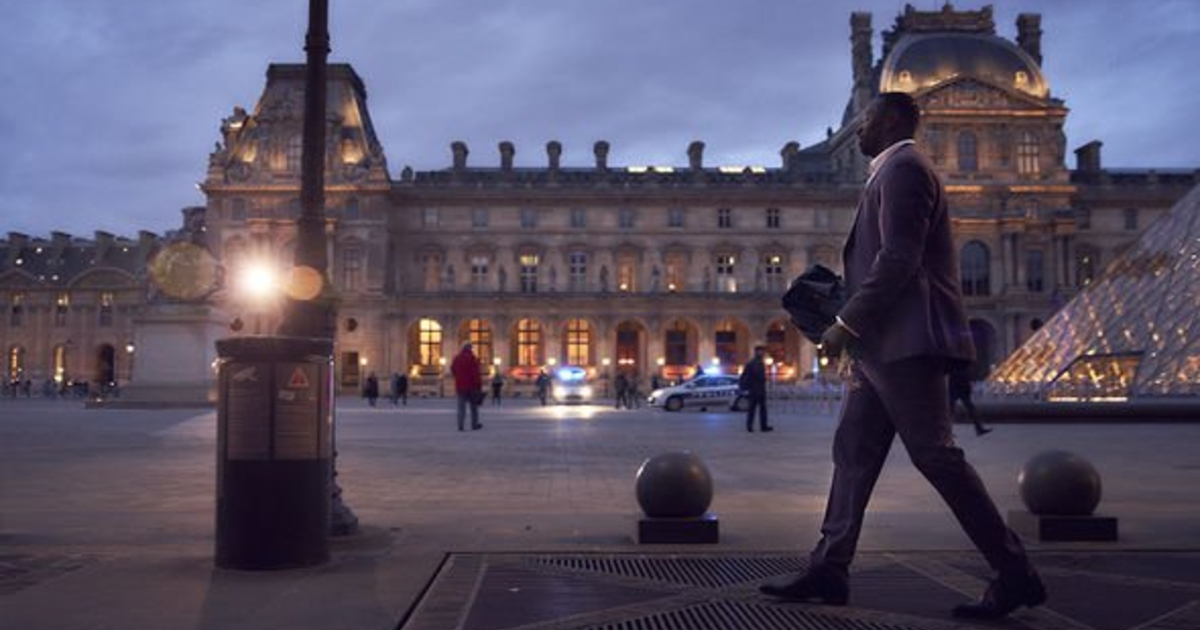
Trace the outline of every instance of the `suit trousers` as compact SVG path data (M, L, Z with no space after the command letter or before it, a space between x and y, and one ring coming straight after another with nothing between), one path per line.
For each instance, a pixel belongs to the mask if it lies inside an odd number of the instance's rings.
M753 429L756 408L758 411L759 423L760 429L766 430L769 426L769 422L767 408L767 400L765 395L760 396L756 395L747 395L748 406L746 420L746 426L748 431Z
M993 569L1003 578L1022 578L1031 570L1026 553L1018 537L1007 527L980 478L953 439L944 362L938 358L921 357L888 363L855 360L833 445L834 472L819 542L811 554L811 571L846 578L856 550L867 505L895 437L899 436L912 462L943 498L962 528Z

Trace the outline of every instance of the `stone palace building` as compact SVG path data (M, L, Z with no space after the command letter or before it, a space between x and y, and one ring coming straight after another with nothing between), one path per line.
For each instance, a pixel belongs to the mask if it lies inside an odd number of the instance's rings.
M419 388L435 388L460 344L470 340L485 363L523 384L545 366L583 365L592 379L607 379L622 370L640 377L684 378L700 366L736 371L758 343L768 346L776 379L803 379L821 366L817 351L789 325L778 300L790 280L815 261L840 269L840 249L852 221L867 166L855 143L858 115L879 91L905 91L914 94L926 115L918 142L940 168L948 188L966 301L984 372L1015 349L1200 179L1196 169L1105 169L1098 140L1077 147L1071 169L1063 128L1070 111L1042 72L1040 15L1021 14L1013 41L997 35L991 8L960 12L949 5L929 13L908 6L882 34L882 56L874 58L872 15L855 12L850 19L853 87L839 125L814 145L785 142L774 166L706 165L703 141L692 142L681 165L610 165L608 142L596 141L591 165L563 165L558 141L545 144L545 167L514 167L515 146L505 141L487 158L456 141L444 170L392 172L371 122L364 83L349 65L329 66L326 170L328 273L339 297L335 369L340 386L356 390L367 373L409 372ZM118 380L128 377L133 328L147 293L144 267L156 236L129 241L98 232L92 240L57 233L47 240L12 233L0 246L0 290L10 311L0 327L10 377ZM252 110L237 108L224 121L202 185L207 205L184 212L205 224L205 242L230 280L248 265L291 266L299 205L304 66L272 64L260 99ZM227 285L216 299L242 334L273 331L279 311L246 301Z

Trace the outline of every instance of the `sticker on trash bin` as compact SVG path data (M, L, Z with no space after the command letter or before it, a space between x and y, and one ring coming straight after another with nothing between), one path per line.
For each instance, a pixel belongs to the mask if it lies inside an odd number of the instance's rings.
M274 458L284 460L308 460L321 458L320 447L322 443L320 435L323 424L321 420L322 406L316 384L320 382L317 364L306 364L282 363L277 366L280 386L276 391L274 434Z
M266 373L270 366L264 364L231 364L227 378L223 412L226 435L225 439L226 455L230 460L269 460L271 442L269 389L258 375Z
M310 387L310 380L303 367L301 366L296 366L286 386L290 389L306 389Z

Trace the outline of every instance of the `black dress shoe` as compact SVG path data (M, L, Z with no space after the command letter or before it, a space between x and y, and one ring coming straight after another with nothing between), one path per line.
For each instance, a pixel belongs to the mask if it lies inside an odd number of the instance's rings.
M954 617L973 619L1000 619L1022 606L1035 607L1045 602L1047 598L1046 590L1041 580L1035 573L1018 581L992 580L980 601L956 606L952 611Z
M770 426L765 426L767 427L762 427L761 430L763 432L769 432L774 431L774 428Z
M482 428L483 427L482 423L479 423L472 426L472 430L478 430Z
M835 606L843 606L848 603L849 593L848 585L845 581L835 578L804 573L794 576L770 581L759 585L759 591L764 594L790 601L800 602L817 603Z

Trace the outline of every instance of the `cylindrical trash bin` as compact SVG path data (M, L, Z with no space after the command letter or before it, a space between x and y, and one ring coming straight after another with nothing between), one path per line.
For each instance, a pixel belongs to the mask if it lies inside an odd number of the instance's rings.
M332 372L332 340L275 336L256 336L217 340L219 371L217 466L216 566L237 569L284 569L322 564L329 559Z

